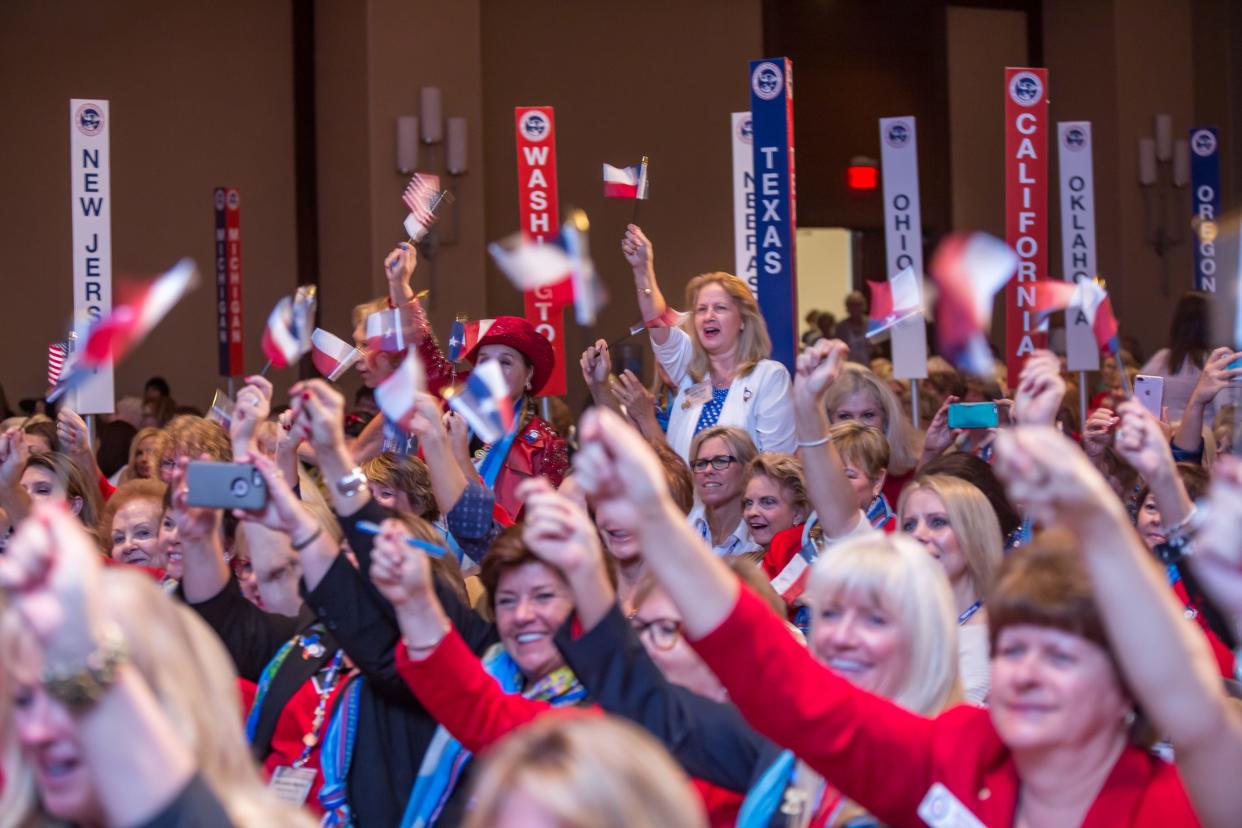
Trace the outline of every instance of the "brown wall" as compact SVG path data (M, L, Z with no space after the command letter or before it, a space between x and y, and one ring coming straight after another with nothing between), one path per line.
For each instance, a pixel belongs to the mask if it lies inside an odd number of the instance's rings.
M116 373L117 394L140 393L147 375L166 373L179 400L205 407L209 404L216 371L212 188L221 184L241 189L248 367L260 367L258 336L267 308L296 282L293 210L291 20L288 3L233 0L193 3L10 0L0 5L0 110L9 114L0 166L5 196L0 202L0 284L6 297L0 323L0 353L5 354L1 379L11 400L41 394L45 388L47 343L62 338L71 312L71 283L67 110L69 98L98 96L110 99L114 276L155 273L188 254L206 269L204 282Z

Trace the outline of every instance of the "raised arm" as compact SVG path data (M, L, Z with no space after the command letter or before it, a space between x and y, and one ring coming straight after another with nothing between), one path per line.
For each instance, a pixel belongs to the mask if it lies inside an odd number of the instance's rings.
M270 415L270 406L273 389L272 384L263 376L255 375L246 378L246 384L238 392L229 430L233 457L248 455L257 451L256 434L259 424L267 420Z
M583 377L595 405L605 407L620 412L620 403L613 391L610 379L611 373L611 360L607 341L599 338L596 342L586 348L579 359Z
M1114 447L1142 476L1150 491L1160 512L1161 524L1166 528L1180 525L1189 517L1194 506L1177 471L1168 441L1160 424L1150 412L1135 400L1128 400L1119 407L1120 420Z
M1220 391L1229 386L1231 380L1242 375L1242 368L1229 368L1230 363L1241 354L1224 347L1213 350L1208 358L1192 392L1173 436L1172 445L1182 451L1192 453L1202 452L1203 438L1204 412Z
M654 257L652 244L638 225L629 224L621 244L623 253L633 272L638 302L644 322L662 317L668 306L659 287L654 270ZM667 327L653 327L648 330L655 345L662 345L669 339L670 331Z
M15 428L0 436L0 507L5 511L10 525L15 527L26 518L31 509L31 499L20 483L29 455L21 430Z
M793 386L793 401L799 454L803 465L807 495L828 537L837 539L853 531L864 517L857 504L857 497L846 475L844 465L829 437L829 424L824 400L831 386L838 378L849 353L848 345L839 340L820 340L797 356L796 371Z
M452 381L452 366L445 357L436 338L419 300L411 285L412 276L417 265L417 248L413 245L403 242L388 254L385 260L385 273L389 290L389 303L400 312L403 330L407 330L411 342L415 343L418 353L424 364L425 374L428 389L434 396Z
M1037 520L1064 525L1079 539L1098 605L1118 664L1147 716L1174 743L1176 763L1204 826L1234 826L1242 809L1242 790L1237 783L1237 769L1242 766L1242 716L1225 695L1215 660L1201 631L1185 617L1164 576L1137 535L1122 504L1084 456L1068 440L1048 428L1019 428L1005 431L997 438L995 470L1006 484L1011 500L1022 503Z
M89 431L84 420L75 412L64 406L58 414L56 423L57 439L61 451L71 458L92 485L103 477L90 442Z

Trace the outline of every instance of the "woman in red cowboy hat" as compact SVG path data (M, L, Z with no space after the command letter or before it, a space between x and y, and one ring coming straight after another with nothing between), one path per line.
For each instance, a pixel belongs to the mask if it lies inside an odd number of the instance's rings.
M526 319L510 316L498 317L464 358L473 365L495 360L500 366L517 412L515 430L492 444L485 444L471 433L470 448L473 462L484 482L494 491L497 503L515 518L523 503L516 495L517 486L526 478L540 476L547 478L558 487L568 468L568 452L566 443L550 424L534 414L532 398L547 383L554 364L554 353L551 345Z

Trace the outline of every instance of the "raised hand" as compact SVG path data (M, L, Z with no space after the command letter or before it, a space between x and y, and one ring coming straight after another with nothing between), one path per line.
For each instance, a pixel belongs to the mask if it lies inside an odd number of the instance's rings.
M1235 457L1224 456L1217 459L1213 469L1213 477L1203 526L1195 537L1194 546L1195 553L1189 560L1204 587L1223 612L1234 619L1242 618L1242 461Z
M639 226L634 224L629 224L621 244L623 255L635 273L636 277L648 275L653 267L653 249L650 241Z
M611 372L611 362L607 342L601 338L584 350L580 360L581 367L586 384L591 387L597 387L607 383Z
M188 504L188 485L186 479L189 457L179 457L176 462L170 478L169 485L171 493L169 515L177 529L178 536L184 547L193 550L201 542L210 540L219 533L222 510L214 508L193 507ZM205 453L200 459L211 459Z
M960 402L960 398L954 395L950 395L945 398L940 407L932 419L925 434L922 456L922 462L925 463L937 457L950 447L963 431L959 429L950 429L948 425L948 412L951 405Z
M992 468L1004 484L1011 501L1020 505L1029 516L1041 523L1071 523L1078 517L1096 512L1122 508L1108 484L1074 443L1051 426L1019 426L999 431L994 442L996 458Z
M19 485L21 476L29 458L29 450L25 442L22 432L15 428L0 436L0 486L11 489L16 489Z
M450 410L445 412L442 416L441 422L447 435L453 456L468 463L470 462L469 439L469 427L464 418L456 412Z
M803 411L823 408L823 402L829 389L839 377L849 354L849 347L843 341L821 339L801 352L796 359L793 389L794 405Z
M1051 425L1055 420L1066 391L1066 384L1061 374L1060 361L1053 352L1046 350L1036 350L1028 358L1021 373L1014 403L1016 422L1025 425Z
M232 513L240 520L252 522L288 535L295 545L308 538L320 528L318 522L294 492L283 474L269 458L257 453L239 456L236 461L243 463L252 463L263 478L267 488L268 498L263 509L256 511L236 509Z
M624 515L621 519L637 526L650 516L657 515L671 502L663 472L658 459L644 438L619 415L610 410L595 407L584 414L579 431L582 446L573 459L574 474L578 484L598 506L603 502L616 501L617 514Z
M1113 430L1120 422L1120 418L1110 408L1100 407L1092 412L1084 425L1083 436L1083 447L1088 456L1094 460L1099 460L1113 440Z
M291 389L293 400L292 406L298 420L305 425L305 433L318 454L334 451L345 446L344 429L344 397L323 380L313 379L295 384Z
M559 569L569 577L587 567L602 566L603 556L598 533L585 509L553 488L545 478L536 477L522 481L516 493L524 502L523 541L530 550L547 563Z
M66 407L61 409L57 417L56 423L57 439L62 452L72 457L80 462L84 461L87 468L92 469L95 464L90 444L88 429L84 420L75 412Z
M391 288L408 289L412 276L417 264L417 251L414 245L403 242L391 251L385 259L384 264L385 276ZM408 301L414 297L411 292L404 300Z
M1119 408L1120 422L1117 429L1114 445L1118 453L1149 482L1162 473L1172 473L1175 465L1166 433L1159 422L1141 403L1131 399L1123 403Z
M404 525L394 519L387 519L381 526L382 532L375 536L371 559L370 576L379 591L398 611L429 601L434 603L433 582L429 561L422 550L412 547L404 541L410 536Z
M1230 369L1229 364L1242 356L1242 352L1236 352L1229 348L1223 347L1214 350L1207 359L1191 396L1191 400L1203 405L1209 404L1220 391L1228 387L1232 379L1242 376L1242 367Z
M230 435L234 454L248 453L254 446L254 438L259 424L266 421L270 415L270 405L273 392L272 384L264 376L255 375L246 377L246 385L238 392L230 426Z

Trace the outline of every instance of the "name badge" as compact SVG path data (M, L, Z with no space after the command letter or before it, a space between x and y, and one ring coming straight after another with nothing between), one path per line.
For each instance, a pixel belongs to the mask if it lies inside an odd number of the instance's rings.
M710 381L704 381L686 389L682 407L686 409L709 402L713 396L713 389Z
M276 797L283 801L299 807L305 803L317 777L317 770L313 768L284 766L278 766L270 778L269 788Z
M932 828L985 828L984 824L967 808L940 782L933 784L920 804L916 814Z

